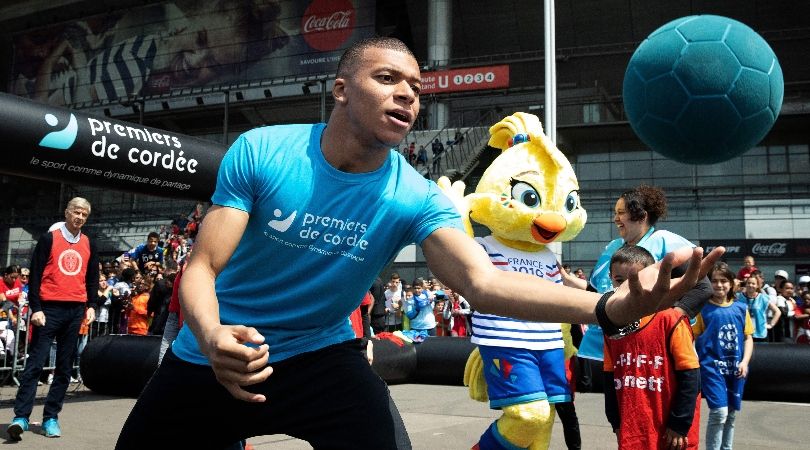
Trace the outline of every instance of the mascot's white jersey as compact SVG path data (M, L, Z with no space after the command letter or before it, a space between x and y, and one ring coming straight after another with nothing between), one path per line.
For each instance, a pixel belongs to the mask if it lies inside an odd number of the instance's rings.
M482 313L475 311L472 317L472 342L479 345L519 348L534 350L564 348L560 323L529 322L517 319ZM536 252L527 252L508 247L501 243L491 236L474 238L486 250L492 263L501 270L529 273L556 283L562 283L562 279L555 255L547 249Z

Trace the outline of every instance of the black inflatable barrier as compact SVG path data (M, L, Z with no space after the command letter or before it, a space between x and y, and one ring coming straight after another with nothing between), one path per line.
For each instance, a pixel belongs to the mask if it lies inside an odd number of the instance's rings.
M420 344L416 344L416 370L414 374L414 382L427 384L448 385L463 385L464 370L468 357L475 347L468 338L450 337L430 337Z
M744 400L778 401L810 403L810 385L807 381L807 377L810 373L810 346L802 345L775 343L755 343L753 355L749 368L749 374L745 386L743 396ZM580 374L578 388L581 392L603 392L602 363L598 361L580 359L582 364L589 367L593 375L593 382L589 384L583 370Z
M108 335L95 338L88 343L82 355L80 369L84 384L90 389L100 394L136 397L145 386L157 366L161 336ZM388 384L415 383L462 386L465 365L469 355L475 347L468 339L452 337L431 337L421 344L400 346L386 340L375 340L373 369ZM744 393L744 400L782 401L810 403L810 385L807 381L807 376L810 372L810 346L789 344L758 344L755 348ZM585 392L602 392L602 367L600 361L582 360L591 367L593 381ZM580 389L584 381L580 372Z
M373 352L374 356L372 366L375 372L388 384L398 384L410 382L416 370L417 364L417 350L415 345L407 344L401 347L391 341L383 339L373 340Z
M157 367L161 340L160 336L116 335L98 336L89 341L81 356L80 365L80 371L84 384L93 391L100 394L130 397L137 397L146 385Z
M41 103L0 92L0 124L6 148L15 150L4 153L4 164L0 165L0 173L58 182L67 182L158 196L196 200L208 200L215 189L217 173L226 149L223 144L168 131Z
M810 372L810 345L804 345L773 343L756 343L755 345L743 396L744 400L781 401L791 402L810 403L810 384L808 376Z

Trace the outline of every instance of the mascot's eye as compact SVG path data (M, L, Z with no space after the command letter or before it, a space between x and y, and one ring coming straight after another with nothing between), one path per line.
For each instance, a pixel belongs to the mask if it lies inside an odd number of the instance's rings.
M536 190L529 184L522 182L515 182L512 188L512 198L517 200L529 207L534 208L539 207L541 199Z
M572 191L566 199L565 205L567 212L571 212L576 209L579 203L579 197L577 191Z

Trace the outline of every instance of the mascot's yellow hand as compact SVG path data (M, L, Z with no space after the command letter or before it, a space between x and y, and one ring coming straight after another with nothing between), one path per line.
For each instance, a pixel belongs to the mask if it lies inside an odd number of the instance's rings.
M457 181L451 184L450 180L446 176L442 176L437 180L437 184L444 194L451 200L458 211L461 217L465 232L472 237L473 233L471 222L469 218L469 214L470 208L468 200L465 198L464 193L466 187L465 183L461 181Z
M470 355L465 367L464 384L469 387L469 394L471 399L482 402L488 402L487 384L484 376L483 367L483 361L477 346Z
M578 351L577 347L573 345L573 340L571 334L571 329L572 325L567 323L562 323L561 328L563 336L564 346L564 357L566 361L576 354Z

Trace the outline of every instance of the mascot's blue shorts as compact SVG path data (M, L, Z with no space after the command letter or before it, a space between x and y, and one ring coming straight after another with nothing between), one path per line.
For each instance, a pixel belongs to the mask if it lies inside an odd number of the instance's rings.
M551 403L570 402L572 398L565 371L564 349L542 350L531 350L507 347L478 346L483 362L484 375L488 385L488 393L492 409L535 401L546 400Z

